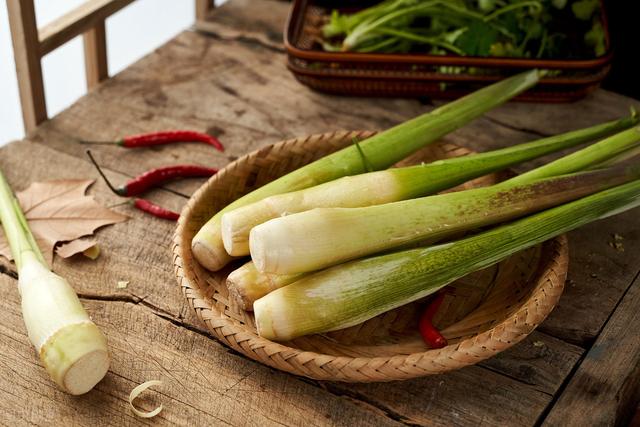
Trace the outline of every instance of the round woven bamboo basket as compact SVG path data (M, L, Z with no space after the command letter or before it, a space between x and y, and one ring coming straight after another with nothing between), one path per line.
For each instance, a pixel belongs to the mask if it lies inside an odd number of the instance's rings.
M211 333L223 343L253 359L280 370L316 379L356 382L391 381L441 373L476 363L507 349L527 336L551 312L562 292L568 266L568 244L564 236L517 254L490 268L471 274L449 285L445 299L434 321L450 344L444 348L431 350L422 341L417 330L417 318L426 301L418 301L383 314L361 324L343 330L300 338L284 343L273 342L257 336L253 315L240 309L229 297L225 283L227 275L246 260L239 261L218 272L208 272L194 260L191 250L191 240L200 227L216 212L238 197L276 178L350 144L354 138L365 139L375 132L350 132L344 131L293 139L264 147L233 162L213 177L194 194L182 212L174 238L173 250L175 273L185 297ZM410 164L469 154L469 150L447 143L431 144L402 163ZM500 176L492 175L467 183L464 187L490 184L499 180Z

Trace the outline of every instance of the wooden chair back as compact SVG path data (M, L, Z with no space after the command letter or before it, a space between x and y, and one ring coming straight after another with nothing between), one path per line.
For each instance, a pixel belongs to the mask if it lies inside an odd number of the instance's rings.
M86 80L88 91L109 77L108 73L105 25L105 19L133 2L135 0L89 0L45 26L38 28L36 21L34 0L7 0L7 6L13 45L25 132L29 133L48 118L46 106L41 63L42 57L79 35L83 35ZM196 20L204 20L214 5L213 0L196 0Z

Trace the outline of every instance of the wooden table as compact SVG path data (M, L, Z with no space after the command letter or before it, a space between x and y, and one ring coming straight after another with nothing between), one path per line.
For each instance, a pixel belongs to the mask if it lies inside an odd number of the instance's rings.
M93 391L82 397L71 397L58 390L44 372L28 340L22 323L14 265L0 262L0 284L4 296L0 302L0 419L2 424L117 425L146 422L133 416L127 407L127 396L134 386L151 378L165 381L158 393L140 403L147 408L160 401L166 407L153 423L187 425L499 425L608 425L631 418L637 405L640 376L640 314L640 235L637 209L571 233L571 267L565 293L550 317L528 339L498 356L474 366L444 375L387 384L349 384L313 381L278 372L243 357L214 340L195 317L175 282L169 248L174 225L122 206L117 209L131 216L130 221L103 229L98 234L103 253L95 262L79 257L69 260L55 259L53 269L71 281L94 320L108 336L114 359L109 374ZM210 131L227 143L224 155L200 145L171 146L140 152L113 147L96 147L94 153L116 183L152 167L172 163L199 163L219 167L258 147L290 137L341 129L382 129L433 108L430 102L395 99L353 99L316 94L298 83L286 69L281 34L288 4L267 0L235 0L214 12L204 34L188 30L103 84L23 140L0 148L0 166L16 190L38 180L97 177L76 138L114 139L122 135L168 128L189 128ZM601 89L587 99L571 105L508 104L446 138L475 149L485 150L585 126L624 115L634 101ZM200 182L174 184L151 194L152 200L178 210ZM119 202L99 180L90 192L107 206ZM612 247L614 232L623 237L624 253ZM118 280L129 280L128 289L116 289Z

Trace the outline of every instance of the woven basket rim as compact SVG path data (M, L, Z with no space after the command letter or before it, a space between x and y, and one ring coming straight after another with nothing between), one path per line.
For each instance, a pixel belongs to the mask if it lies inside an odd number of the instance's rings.
M334 138L338 135L348 138L368 132L361 131L346 131L320 134L286 140L263 147L237 159L211 178L194 193L182 210L173 239L172 247L175 275L183 294L198 317L213 336L226 345L255 360L267 365L287 372L312 378L353 382L387 381L405 379L445 372L482 361L510 347L523 339L535 329L555 307L562 293L568 268L568 242L566 236L562 235L543 244L549 255L542 273L542 259L538 268L541 272L536 277L537 288L518 309L488 330L460 340L440 349L431 349L421 352L391 356L365 357L337 356L299 349L263 338L249 330L241 322L228 316L214 304L207 301L205 290L200 288L197 280L191 280L188 276L195 276L193 269L185 260L191 259L191 242L185 242L186 221L197 202L210 186L225 178L226 173L242 165L246 160L263 150L278 148L308 140ZM356 375L345 374L345 366L357 371ZM393 366L392 373L384 372L384 365Z

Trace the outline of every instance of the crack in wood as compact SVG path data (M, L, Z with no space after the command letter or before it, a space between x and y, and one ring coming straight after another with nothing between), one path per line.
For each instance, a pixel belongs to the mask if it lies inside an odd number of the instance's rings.
M147 309L156 316L177 326L188 330L197 334L211 339L215 337L209 333L194 326L183 322L165 310L161 309L139 297L128 295L103 295L77 294L81 299L108 302L120 302L129 303L143 307ZM298 379L317 388L324 390L338 397L347 397L352 400L361 407L365 408L379 414L381 413L393 421L399 422L407 426L416 427L421 425L404 420L403 416L384 406L372 401L364 396L358 398L355 393L350 395L329 385L325 386L323 382L303 377L295 377ZM257 363L252 359L241 353L225 345L221 344L216 340L220 347L230 354L234 356L240 357L253 363Z
M517 382L525 385L530 386L537 391L551 398L553 397L553 394L538 387L538 384L526 380L521 378L518 378L506 372L500 371L488 365L486 365L481 362L476 365L483 368L484 368L499 375L501 375Z
M608 314L606 319L602 324L597 333L589 337L580 337L577 339L573 339L570 337L562 336L563 332L552 328L545 327L545 323L542 323L537 329L537 331L560 340L566 343L585 349L583 356L587 353L595 343L611 317L616 311L619 305L626 294L634 283L640 276L640 269L635 274L630 282L625 289L623 293L616 303L613 309ZM577 363L581 363L582 359L580 359Z
M0 265L0 274L4 274L16 280L18 280L18 275L16 271L12 270L5 266L1 264Z
M591 336L583 336L576 338L569 337L563 336L564 332L562 330L558 330L551 328L546 327L543 322L537 329L539 333L541 332L552 337L559 339L567 343L583 349L588 350L595 341L597 339L597 335Z
M167 310L161 308L153 304L146 300L147 297L140 297L133 294L125 295L101 295L81 293L77 293L78 297L81 299L97 301L108 301L129 303L142 306L148 308L154 314L163 318L179 321L179 317Z
M321 388L337 396L354 400L358 403L363 404L362 407L370 406L382 412L387 417L392 420L411 427L420 427L424 424L417 423L390 408L360 393L350 390L342 389L331 383L324 383L321 385L317 385Z
M108 301L130 303L147 308L154 315L177 326L216 341L227 353L244 359L256 363L255 361L244 354L232 348L218 342L215 336L207 331L184 322L180 317L160 308L140 297L133 295L100 295L78 294L83 299L101 301ZM380 405L363 395L356 393L351 393L348 397L359 402L375 408L383 413L391 419L409 426L416 426L421 424L416 424L409 421L404 421L402 416L384 405ZM537 391L553 399L554 394L548 392L537 387L535 383L529 382L480 363L475 366L487 370L521 384L533 387ZM304 382L327 391L339 397L347 395L346 391L338 388L337 386L325 386L329 383L302 377L296 377ZM572 369L572 373L576 367L577 363ZM564 379L571 378L571 374ZM362 399L356 396L361 395Z
M208 332L193 325L183 322L180 317L151 303L144 298L133 295L98 295L78 293L79 298L91 301L114 302L120 302L129 303L147 308L153 314L158 317L171 323L176 326L181 327L197 334L212 339L216 338ZM252 360L241 353L227 346L222 346L228 353L245 358L247 360Z
M286 53L285 49L274 44L266 43L258 38L244 35L225 36L220 34L209 28L205 29L193 27L188 30L190 30L197 34L217 40L228 42L238 42L249 46L262 48L277 53Z
M78 294L81 299L109 302L107 301L130 303L149 309L152 314L179 327L183 328L210 339L215 338L214 336L194 326L184 323L169 313L138 297L127 295L98 295ZM342 392L329 386L324 386L322 382L302 377L293 376L303 382L325 391L337 397L347 397L360 407L373 412L379 415L383 415L392 420L403 424L410 427L418 427L422 425L408 421L400 414L363 396L358 399L356 392L349 396L347 392ZM258 363L244 354L220 343L216 339L216 343L229 354L236 356L253 363ZM223 392L222 396L235 387L259 369L258 366L248 374L243 376L240 380ZM130 380L119 374L115 374L121 377ZM272 367L264 366L270 369Z

